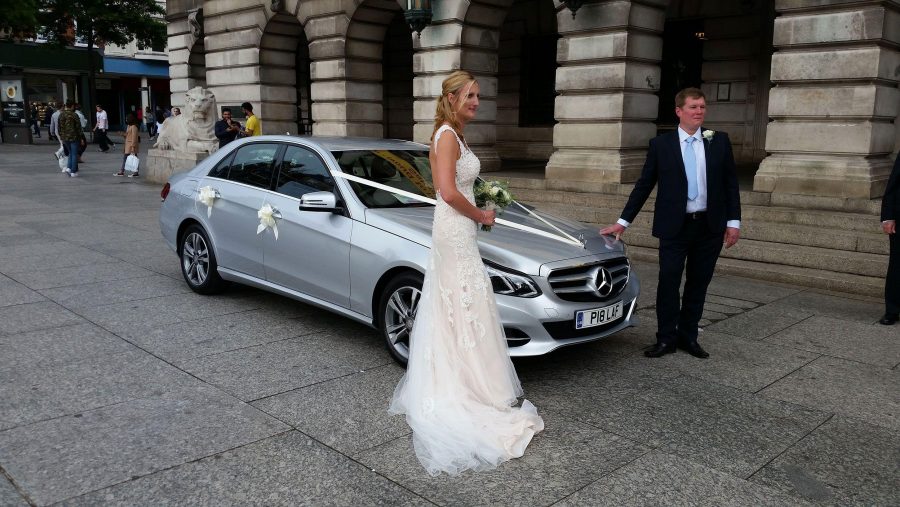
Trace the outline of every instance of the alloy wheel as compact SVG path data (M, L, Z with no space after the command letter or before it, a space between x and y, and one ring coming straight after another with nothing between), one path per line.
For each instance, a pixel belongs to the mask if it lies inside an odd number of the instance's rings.
M210 261L209 249L203 236L197 232L192 232L185 237L182 249L182 258L183 270L188 281L195 286L200 286L205 282L209 273Z
M391 294L384 311L384 328L388 342L398 356L402 357L404 361L409 359L409 342L421 294L418 288L410 286L401 286Z

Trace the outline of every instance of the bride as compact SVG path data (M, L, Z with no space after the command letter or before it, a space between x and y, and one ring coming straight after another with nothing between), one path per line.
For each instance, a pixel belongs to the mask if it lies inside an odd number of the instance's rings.
M389 410L392 414L404 414L412 430L416 455L429 474L434 476L444 472L454 476L466 470L485 470L522 455L534 435L544 429L543 421L533 404L524 399L520 408L514 406L523 392L508 352L491 285L477 247L477 224L493 225L496 212L478 209L474 204L473 184L480 171L480 162L465 142L464 128L475 116L479 103L479 85L467 71L456 71L444 80L437 106L430 158L437 195L432 237L433 243L410 343L408 370L396 388Z

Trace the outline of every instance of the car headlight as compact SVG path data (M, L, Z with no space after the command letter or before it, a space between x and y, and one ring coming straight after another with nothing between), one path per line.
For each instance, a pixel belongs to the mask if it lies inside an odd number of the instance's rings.
M537 297L542 293L534 281L526 275L505 270L496 265L486 262L485 265L495 294L529 298Z

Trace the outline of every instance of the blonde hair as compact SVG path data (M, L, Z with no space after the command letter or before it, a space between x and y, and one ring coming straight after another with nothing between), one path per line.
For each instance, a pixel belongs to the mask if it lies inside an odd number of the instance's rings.
M463 88L470 88L472 84L476 82L475 78L470 72L463 70L457 70L448 76L442 83L442 91L441 95L438 99L434 120L434 128L432 133L431 140L433 141L435 132L445 123L449 124L464 143L465 141L462 131L462 126L457 117L449 98L449 94L453 93L458 95ZM461 97L463 102L465 101L465 97ZM461 104L458 109L461 109Z

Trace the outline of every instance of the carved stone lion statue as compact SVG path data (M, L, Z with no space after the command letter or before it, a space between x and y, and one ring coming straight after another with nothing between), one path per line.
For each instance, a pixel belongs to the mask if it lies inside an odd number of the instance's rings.
M213 153L218 149L218 141L214 134L214 126L216 119L216 102L214 94L207 89L200 87L195 87L186 92L186 103L181 115L168 117L163 124L158 139L153 148L186 152L202 152Z

